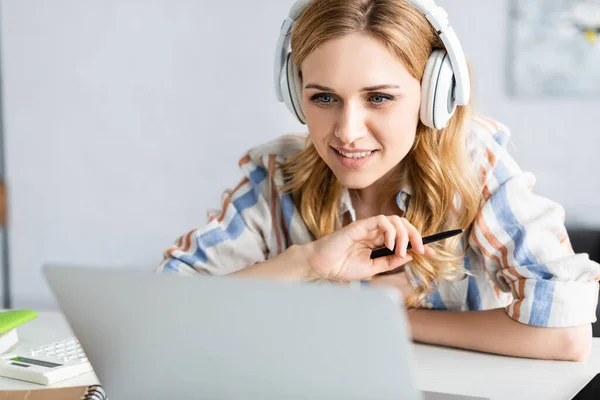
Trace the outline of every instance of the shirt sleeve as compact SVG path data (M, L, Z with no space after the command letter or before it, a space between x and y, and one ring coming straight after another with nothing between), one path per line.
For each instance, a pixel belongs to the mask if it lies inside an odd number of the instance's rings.
M266 230L271 224L270 201L261 193L260 186L266 183L266 171L258 165L254 171L241 181L233 191L226 193L220 213L211 216L207 225L201 228L193 230L179 238L165 253L164 261L153 270L158 273L188 275L198 274L213 275L223 275L228 274L265 260L269 252L268 244L264 237L270 233Z
M480 256L485 266L484 270L493 271L492 278L500 288L512 292L513 301L506 307L507 314L515 320L525 324L543 327L562 327L575 326L596 321L596 306L598 298L598 280L600 276L600 265L590 260L587 254L575 254L572 250L564 223L564 209L558 204L531 191L536 181L534 175L522 171L507 151L505 145L508 133L505 127L499 127L497 132L491 131L481 170L484 201L473 224L468 243L474 253Z

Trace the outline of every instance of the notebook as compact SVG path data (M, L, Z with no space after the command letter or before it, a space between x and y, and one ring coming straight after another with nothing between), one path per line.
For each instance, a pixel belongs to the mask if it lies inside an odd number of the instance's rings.
M32 310L9 310L0 312L0 334L7 332L33 319L37 318L37 313Z
M83 386L48 389L26 390L16 390L0 391L0 400L109 400L101 385L93 385L91 386Z

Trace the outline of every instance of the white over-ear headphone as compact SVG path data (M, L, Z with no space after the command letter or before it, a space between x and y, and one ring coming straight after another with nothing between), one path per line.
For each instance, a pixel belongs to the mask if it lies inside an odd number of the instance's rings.
M462 47L453 29L449 24L448 17L444 9L436 5L433 0L406 0L417 8L428 20L437 32L445 47L445 50L438 49L433 51L429 58L421 84L422 88L420 119L427 126L438 130L444 128L454 113L457 105L467 105L470 97L470 82L467 64ZM302 107L302 94L301 79L297 67L291 60L290 42L292 29L296 20L311 0L297 0L291 8L288 16L283 22L276 48L274 67L274 82L276 94L279 101L285 103L288 108L298 119L302 123L306 123L305 117Z

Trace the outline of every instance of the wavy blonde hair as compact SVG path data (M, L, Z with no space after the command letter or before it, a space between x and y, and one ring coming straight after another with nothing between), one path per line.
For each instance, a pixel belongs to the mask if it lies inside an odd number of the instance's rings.
M480 205L480 194L466 152L465 139L467 122L470 116L469 107L459 107L445 129L438 131L427 127L419 122L413 147L399 165L398 172L386 186L390 190L382 196L382 201L389 201L397 195L403 184L411 184L413 194L405 217L424 235L459 227L465 229L473 222ZM409 72L420 81L430 54L435 48L443 48L441 41L428 21L414 6L403 0L313 0L301 14L292 33L291 43L294 64L300 66L307 56L325 41L355 32L364 32L379 40L402 61ZM343 188L310 141L303 151L283 163L282 170L287 179L286 187L312 235L317 239L332 232L340 225L338 203ZM436 255L431 258L413 254L413 261L407 265L418 287L415 294L406 300L408 305L417 306L435 287L439 279L451 280L464 273L463 255L456 252L460 239L455 237L436 247Z

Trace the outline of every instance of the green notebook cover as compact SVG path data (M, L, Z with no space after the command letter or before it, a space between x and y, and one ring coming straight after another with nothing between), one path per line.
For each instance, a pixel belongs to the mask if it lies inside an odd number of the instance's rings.
M32 310L12 310L0 312L0 335L31 320L37 318L38 314Z

